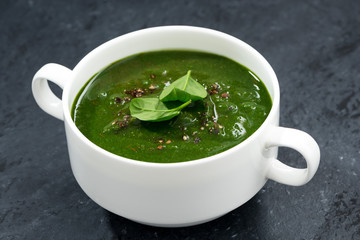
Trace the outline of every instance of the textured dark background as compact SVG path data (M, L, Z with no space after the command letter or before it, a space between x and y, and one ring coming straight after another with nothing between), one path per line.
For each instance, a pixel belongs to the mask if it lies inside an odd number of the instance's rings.
M360 78L360 2L355 0L301 1L276 0L272 1L95 1L0 0L0 7L0 152L0 239L360 239ZM256 48L270 62L278 76L281 90L281 125L300 129L310 133L319 143L322 155L318 172L310 183L301 187L292 187L269 181L255 197L242 206L221 218L205 224L188 228L164 229L140 225L108 212L97 205L84 194L74 179L70 167L62 122L46 114L36 105L31 92L31 80L36 71L43 65L50 62L59 63L71 68L87 53L102 43L123 34L148 27L174 24L201 26L219 30L239 38ZM299 167L305 166L299 154L292 150L281 149L278 157L286 163Z

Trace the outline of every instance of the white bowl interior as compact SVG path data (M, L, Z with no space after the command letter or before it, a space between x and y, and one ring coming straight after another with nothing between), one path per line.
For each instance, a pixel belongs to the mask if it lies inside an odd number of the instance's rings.
M64 114L69 116L74 99L79 91L92 76L103 68L118 60L138 53L151 51L176 49L201 51L213 53L227 57L247 67L251 70L263 81L267 88L273 101L274 105L277 101L279 92L275 74L270 66L264 58L255 50L247 44L229 35L216 31L202 28L174 26L172 27L160 27L142 30L124 35L114 39L102 45L95 49L86 56L83 59L74 69L74 77L76 81L69 82L70 86L67 87L69 90L68 94L64 94L67 108Z

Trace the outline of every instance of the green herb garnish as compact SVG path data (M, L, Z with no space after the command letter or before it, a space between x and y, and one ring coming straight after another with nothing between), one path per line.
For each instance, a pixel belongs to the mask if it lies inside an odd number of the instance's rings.
M180 103L177 107L170 108L162 102L157 98L136 98L131 101L130 108L131 116L143 121L147 121L158 122L168 120L180 114L180 111L189 104L191 103L191 99L185 103Z
M189 70L185 76L183 76L175 81L163 90L159 98L134 98L130 103L130 110L131 116L143 121L159 122L168 120L180 114L181 110L192 102L205 98L207 95L205 88L199 83L194 80L190 75L191 71Z
M207 93L204 87L190 76L191 72L190 70L189 70L186 75L183 76L175 81L163 90L159 97L162 102L175 101L179 101L186 102L190 100L195 101L205 98L207 95Z

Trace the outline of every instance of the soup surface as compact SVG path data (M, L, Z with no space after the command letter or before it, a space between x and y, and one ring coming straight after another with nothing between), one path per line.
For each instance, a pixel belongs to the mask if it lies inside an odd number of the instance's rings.
M258 129L267 117L272 105L272 101L266 88L260 79L246 67L234 61L222 56L201 52L174 50L159 51L137 54L115 62L94 75L81 90L74 101L72 109L72 117L79 130L91 141L105 150L124 157L141 161L163 163L182 162L211 156L224 151L242 142ZM184 108L179 115L169 120L160 122L152 122L142 121L131 116L129 108L132 99L139 98L158 97L162 91L174 81L186 74L191 69L191 76L205 88L208 94L204 99L193 102Z

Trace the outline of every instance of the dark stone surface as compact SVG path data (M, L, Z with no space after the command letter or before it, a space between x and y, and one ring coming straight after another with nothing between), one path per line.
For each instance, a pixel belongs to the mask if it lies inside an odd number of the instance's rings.
M91 1L1 0L0 5L0 77L0 239L360 239L360 78L360 1L317 1L235 1ZM255 197L242 206L221 218L195 227L172 229L155 228L137 224L108 212L97 205L84 194L74 179L70 167L62 122L46 114L36 105L31 92L31 80L36 71L47 62L56 62L71 68L88 52L107 40L131 31L154 26L182 24L213 28L238 37L251 45L264 55L273 67L278 76L281 89L281 125L307 131L319 142L322 155L319 170L311 182L301 187L292 187L269 181ZM280 149L279 159L294 166L305 166L300 155L292 150Z

